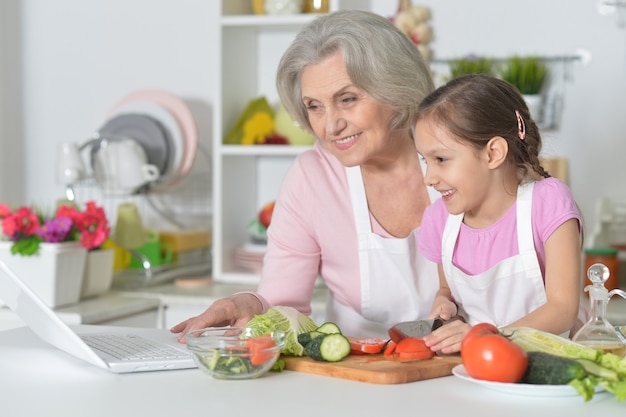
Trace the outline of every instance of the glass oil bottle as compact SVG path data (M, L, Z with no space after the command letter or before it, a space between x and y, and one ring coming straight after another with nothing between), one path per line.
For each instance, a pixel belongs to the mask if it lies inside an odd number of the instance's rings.
M610 275L610 271L608 267L601 263L597 263L590 266L587 271L587 275L592 285L586 286L584 290L589 292L590 308L590 317L586 324L577 331L572 340L590 347L612 353L621 357L626 356L626 341L619 335L614 326L610 324L606 317L607 305L610 299L614 295L618 295L626 299L626 292L620 289L614 289L609 292L604 285Z

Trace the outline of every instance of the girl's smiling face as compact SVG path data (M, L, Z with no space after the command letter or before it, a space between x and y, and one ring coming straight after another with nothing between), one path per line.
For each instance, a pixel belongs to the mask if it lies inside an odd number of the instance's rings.
M315 134L322 144L345 166L350 166L374 163L388 152L390 135L401 133L397 131L390 131L389 126L392 113L391 109L381 104L353 84L347 73L342 54L338 52L317 64L305 67L301 76L301 85L302 99L308 113L309 120Z
M431 186L440 193L448 211L452 214L469 213L477 216L488 199L493 181L493 171L489 168L487 151L479 151L455 137L443 127L426 117L418 122L415 129L415 141L418 152L426 162L427 166L424 178L426 185Z

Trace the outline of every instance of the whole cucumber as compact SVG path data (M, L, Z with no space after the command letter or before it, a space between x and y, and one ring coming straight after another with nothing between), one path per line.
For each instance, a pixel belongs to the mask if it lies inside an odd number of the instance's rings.
M527 352L528 360L528 364L527 369L520 382L531 384L564 385L575 379L583 379L588 374L584 366L575 360L537 351Z

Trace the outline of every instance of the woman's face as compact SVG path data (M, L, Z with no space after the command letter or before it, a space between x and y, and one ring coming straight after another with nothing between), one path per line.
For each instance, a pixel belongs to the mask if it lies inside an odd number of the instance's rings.
M389 128L392 112L390 108L383 106L363 91L354 86L347 73L341 53L337 53L318 63L304 68L301 77L302 99L308 113L308 117L313 130L323 146L336 156L340 162L346 166L362 165L369 163L376 163L377 158L383 157L389 147L389 138L392 133ZM396 135L401 133L396 131Z

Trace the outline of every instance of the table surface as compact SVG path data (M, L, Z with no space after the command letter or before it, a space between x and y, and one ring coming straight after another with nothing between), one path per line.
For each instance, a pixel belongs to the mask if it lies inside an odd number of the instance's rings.
M529 416L538 412L543 415L591 416L623 416L626 411L626 401L619 403L611 394L604 392L598 393L587 403L580 396L548 397L530 396L499 392L453 376L397 385L379 385L288 371L267 374L259 379L239 381L226 381L213 379L198 369L127 374L114 374L83 362L46 344L25 327L0 332L0 393L2 414L9 416L137 416L216 415L303 416L335 415L346 416L384 416L395 410L423 410L445 416L468 414L481 415ZM103 326L80 326L84 329L102 330Z

